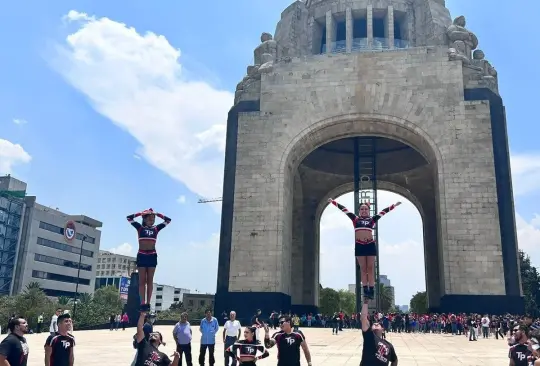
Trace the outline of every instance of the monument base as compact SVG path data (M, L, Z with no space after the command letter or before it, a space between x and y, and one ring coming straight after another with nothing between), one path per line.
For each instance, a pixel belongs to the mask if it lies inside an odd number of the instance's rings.
M292 309L291 304L291 297L286 294L278 292L230 292L220 292L216 293L214 310L215 314L220 314L224 311L228 312L235 311L239 320L244 325L248 325L255 313L257 309L262 310L262 319L267 320L272 311L278 311L287 312Z
M494 295L444 295L441 299L440 303L441 305L439 309L430 309L430 311L440 313L475 313L482 314L501 315L509 313L512 314L523 314L525 310L524 298L520 296Z

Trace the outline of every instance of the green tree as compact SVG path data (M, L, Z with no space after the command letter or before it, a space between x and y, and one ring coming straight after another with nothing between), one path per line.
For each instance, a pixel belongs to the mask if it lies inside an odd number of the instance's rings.
M72 299L66 296L61 296L59 297L58 298L58 305L62 306L60 307L64 307L68 305L69 305L72 300Z
M393 296L391 288L389 287L384 286L384 284L380 283L379 286L379 291L380 311L384 313L389 312L389 311L393 305Z
M418 292L411 298L410 303L410 312L424 314L428 312L427 294L424 290L423 292Z
M170 306L169 310L180 310L184 311L185 310L182 302L178 301L180 302L175 302Z
M338 290L339 298L339 309L337 310L341 310L350 315L351 314L356 312L356 294L352 293L347 290Z
M537 269L531 265L530 258L524 251L520 250L519 251L520 272L525 305L525 311L536 317L539 315L539 311L538 307L540 304L540 276Z
M320 310L322 314L332 314L335 312L340 310L340 296L338 292L333 289L329 288L323 288L320 292L319 300Z
M88 293L82 293L78 295L78 302L81 303L90 303L92 300L92 295Z

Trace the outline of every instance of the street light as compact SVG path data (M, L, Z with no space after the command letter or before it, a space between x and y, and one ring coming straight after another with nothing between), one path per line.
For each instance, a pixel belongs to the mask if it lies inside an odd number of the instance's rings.
M76 310L78 297L78 290L79 286L80 274L82 258L82 254L84 242L88 237L86 234L82 234L81 245L79 259L78 266L78 270L76 284L74 299L73 315L73 319L75 319Z

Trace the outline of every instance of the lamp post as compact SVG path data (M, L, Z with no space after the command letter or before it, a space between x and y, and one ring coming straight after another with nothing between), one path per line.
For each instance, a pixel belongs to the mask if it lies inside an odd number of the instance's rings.
M82 258L82 253L83 249L84 241L88 238L86 234L82 234L81 245L80 252L79 256L78 269L76 284L74 299L73 315L73 319L75 319L77 305L78 297L78 290L79 286L80 274Z

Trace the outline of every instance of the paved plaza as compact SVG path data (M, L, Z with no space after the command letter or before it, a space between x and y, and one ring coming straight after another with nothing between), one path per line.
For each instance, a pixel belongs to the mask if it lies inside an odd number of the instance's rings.
M442 365L454 366L459 365L488 365L499 366L508 364L506 341L492 339L469 342L465 336L455 336L424 334L390 334L388 338L395 346L400 366L423 365L427 366ZM75 332L77 344L75 350L75 366L89 366L130 365L135 353L131 343L135 328L124 331L83 331ZM362 347L362 337L360 331L352 330L345 330L337 336L333 336L330 329L303 329L311 351L314 366L359 366ZM30 348L29 366L43 365L43 344L48 334L35 334L27 336ZM159 326L155 328L162 333L167 344L162 350L171 356L174 349L174 342L171 334L173 326ZM276 365L276 348L271 348L270 357L256 363L261 366ZM198 328L194 326L194 366L199 364L195 361L198 356L199 338ZM223 366L223 345L219 341L215 353L217 366ZM307 364L302 357L302 366Z

